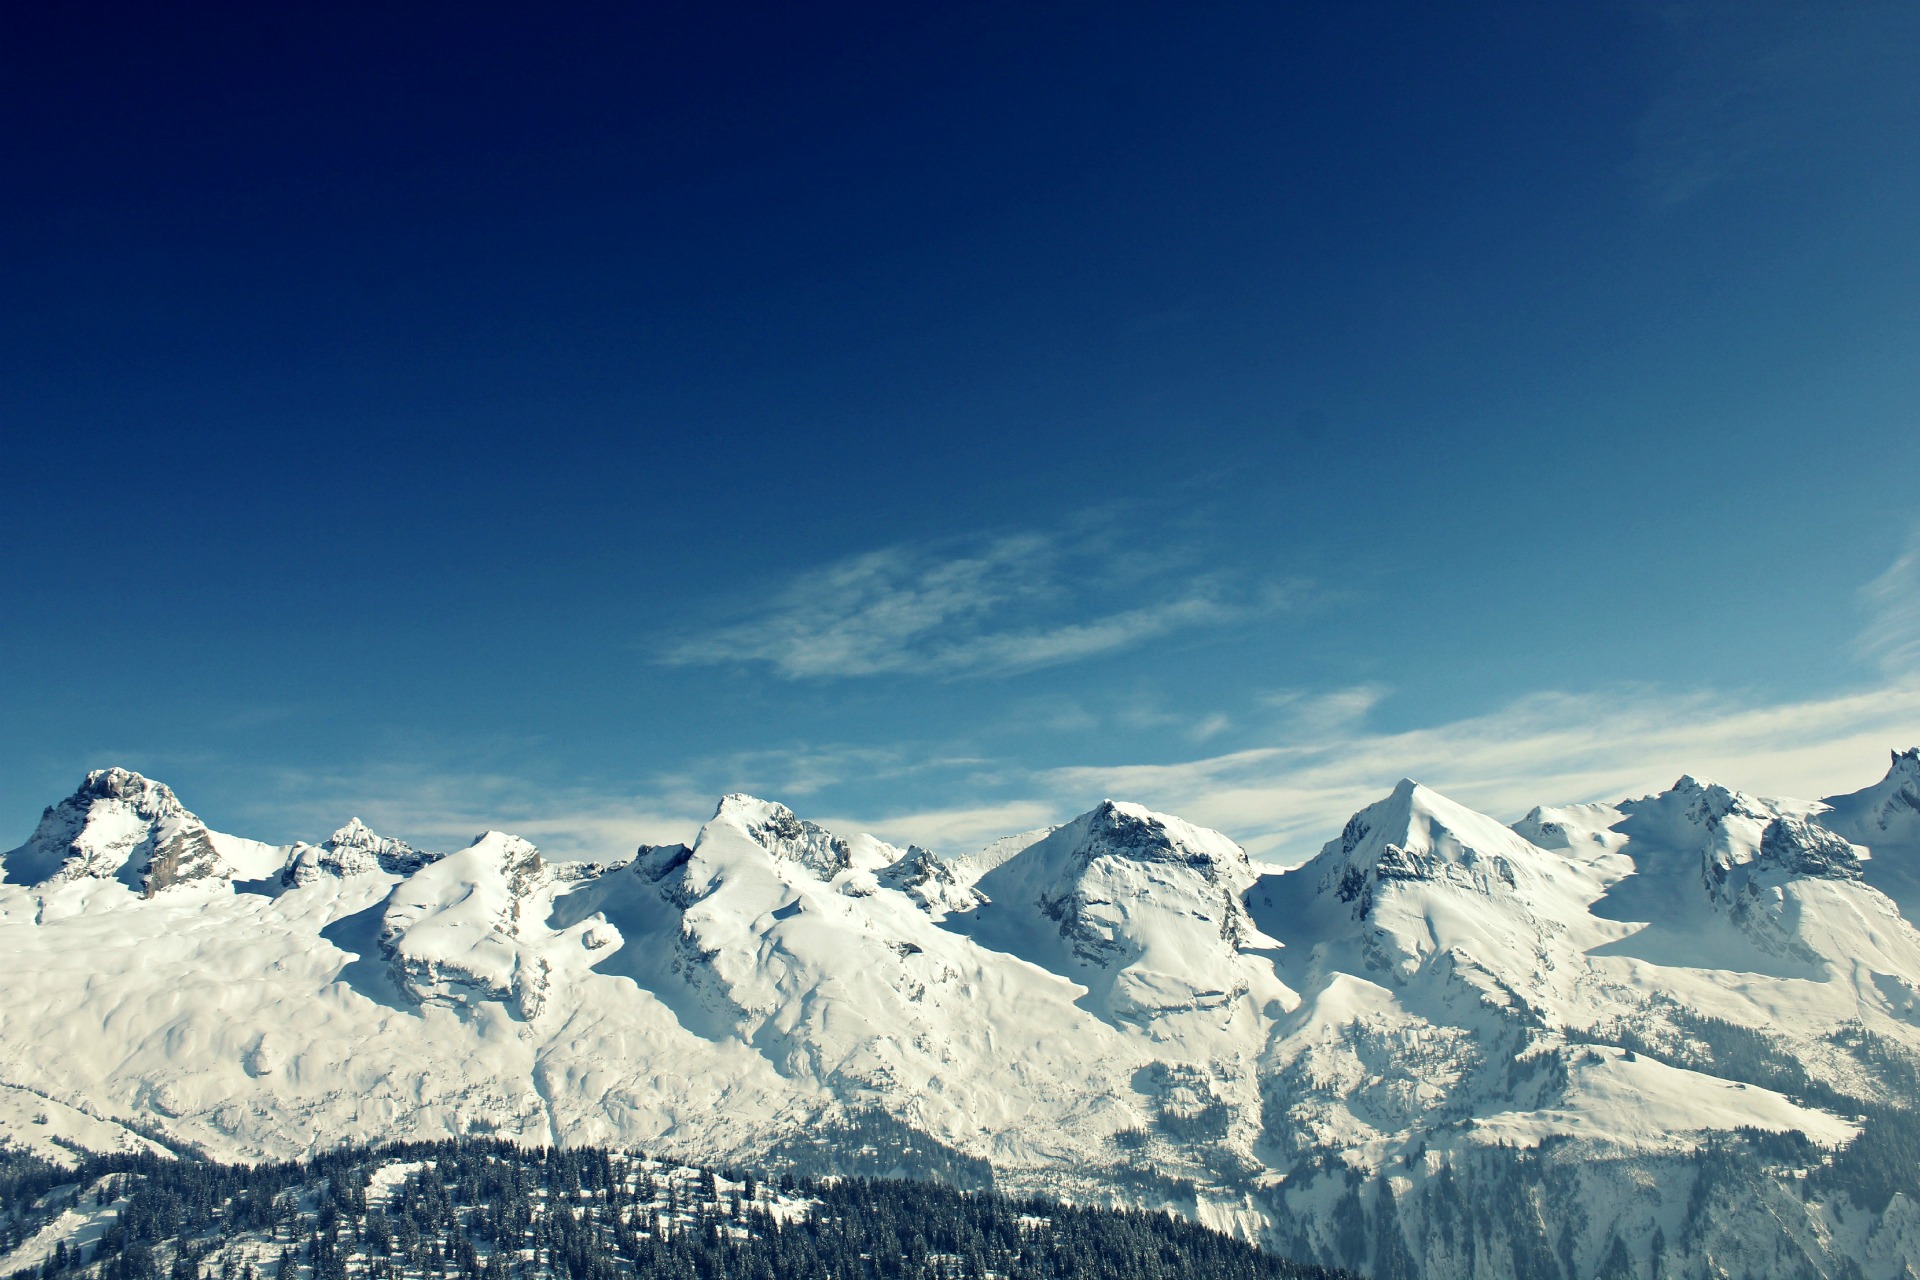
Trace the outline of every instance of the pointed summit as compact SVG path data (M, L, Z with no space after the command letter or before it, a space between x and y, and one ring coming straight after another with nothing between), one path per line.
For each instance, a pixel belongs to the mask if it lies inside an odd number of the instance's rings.
M436 860L442 855L420 851L403 841L378 835L355 816L319 845L297 844L291 852L281 875L282 885L293 886L309 884L323 876L342 878L375 872L405 876Z
M1551 856L1505 825L1404 777L1387 797L1353 815L1339 838L1325 845L1309 868L1316 867L1322 890L1335 892L1363 918L1370 914L1376 887L1383 882L1455 880L1489 895L1516 888L1516 868Z
M1628 838L1634 857L1646 871L1645 857L1681 856L1702 858L1702 872L1710 886L1730 867L1751 862L1758 856L1763 833L1769 824L1781 816L1805 818L1818 807L1794 801L1769 800L1683 775L1670 789L1653 795L1621 802L1617 807L1623 816L1615 828Z
M713 816L696 841L696 851L710 843L710 833L718 829L739 833L774 857L800 863L824 881L851 866L853 852L848 841L811 822L801 820L785 805L734 792L722 797Z
M90 771L71 797L45 810L41 822L27 843L0 858L11 881L32 884L61 883L87 879L115 879L148 897L174 885L205 879L230 879L232 871L219 854L204 823L181 804L169 787L122 767Z
M1131 1021L1179 1011L1224 1007L1248 992L1252 975L1241 948L1274 945L1253 924L1241 897L1257 878L1244 849L1224 835L1130 803L1109 800L1014 853L980 876L974 886L988 904L961 918L982 942L1060 971L1074 971L1090 987L1089 1006L1109 1020Z
M920 903L937 920L953 912L971 910L979 905L980 898L961 877L952 864L919 845L910 845L905 853L880 872L880 882L906 893Z
M356 815L329 836L326 843L338 847L348 846L365 848L372 847L382 839L378 836Z
M1358 811L1316 857L1260 890L1261 924L1294 948L1286 979L1296 983L1337 971L1424 993L1420 999L1463 999L1521 1022L1553 1016L1575 1002L1570 971L1561 960L1608 938L1586 909L1603 892L1603 882L1590 861L1542 848L1500 821L1405 778L1387 796Z
M1888 771L1880 781L1853 793L1827 798L1828 812L1818 818L1821 823L1852 842L1871 846L1920 846L1920 746L1903 751L1893 750Z

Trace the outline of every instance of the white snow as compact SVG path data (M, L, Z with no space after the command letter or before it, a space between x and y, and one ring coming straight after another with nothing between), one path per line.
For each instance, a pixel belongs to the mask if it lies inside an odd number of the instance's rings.
M1683 1017L1722 1019L1763 1033L1815 1078L1858 1086L1862 1078L1832 1037L1856 1027L1920 1053L1920 937L1874 874L1919 852L1920 757L1905 753L1882 783L1823 803L1764 799L1687 778L1652 798L1536 809L1511 828L1406 779L1297 870L1261 876L1230 837L1122 801L954 859L831 832L768 800L728 795L693 843L556 868L521 838L493 831L445 857L414 850L351 821L318 843L277 846L210 832L162 786L121 770L96 772L4 861L0 926L0 1136L46 1153L147 1144L130 1125L236 1159L291 1156L322 1142L489 1132L530 1142L596 1142L718 1163L744 1160L855 1109L877 1107L963 1152L993 1161L1003 1185L1096 1198L1178 1177L1197 1188L1182 1210L1250 1232L1267 1220L1248 1187L1273 1184L1305 1150L1375 1171L1448 1144L1571 1135L1627 1153L1672 1151L1725 1128L1797 1129L1826 1146L1847 1141L1852 1121L1687 1065ZM1603 1045L1623 1030L1675 1047L1668 1063Z
M1689 1146L1707 1131L1749 1127L1777 1132L1798 1130L1815 1143L1834 1149L1855 1137L1857 1126L1843 1119L1795 1103L1774 1091L1680 1069L1612 1047L1584 1046L1575 1052L1569 1067L1569 1085L1555 1106L1523 1111L1505 1111L1476 1119L1472 1132L1479 1141L1502 1140L1529 1147L1550 1135L1565 1135L1632 1148L1655 1150Z

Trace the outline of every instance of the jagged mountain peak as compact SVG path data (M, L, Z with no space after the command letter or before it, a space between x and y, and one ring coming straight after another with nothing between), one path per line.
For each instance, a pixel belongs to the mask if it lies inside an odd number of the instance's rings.
M329 835L324 843L337 847L349 847L372 848L387 840L373 832L357 815L350 818L348 822Z
M952 912L971 910L979 904L980 898L970 887L971 882L957 871L954 865L921 846L910 844L906 851L880 872L880 882L914 897L937 921Z
M318 845L299 843L291 850L281 874L281 884L292 886L309 884L324 875L342 878L379 871L404 876L438 859L441 855L422 851L399 839L378 835L356 815Z
M738 833L776 858L798 863L825 880L852 866L853 850L849 841L809 821L802 820L786 805L740 793L730 793L721 799L712 818L696 839L695 850L711 845L717 830Z
M157 818L192 816L166 784L148 778L134 771L119 767L90 770L72 797L71 801L118 800L126 803L143 816Z
M1891 760L1889 771L1886 780L1902 779L1907 782L1920 784L1920 745L1903 751L1895 749L1890 752Z
M30 841L0 858L9 878L20 883L53 884L92 879L115 879L148 897L174 885L206 879L231 879L232 869L221 857L204 822L184 807L169 787L130 770L116 767L90 771L72 795L46 810Z
M1388 796L1352 815L1339 837L1322 847L1323 876L1344 879L1365 875L1380 879L1432 879L1441 866L1471 864L1483 857L1503 857L1529 860L1549 855L1506 825L1410 779L1401 779Z
M1892 751L1889 769L1882 779L1854 793L1828 797L1825 803L1828 810L1818 821L1854 842L1871 845L1920 846L1920 747Z
M1241 897L1258 877L1243 849L1225 835L1134 804L1109 800L1010 854L974 882L985 904L967 918L976 936L991 945L1057 969L1076 971L1090 988L1089 1006L1110 1020L1137 1023L1167 1014L1227 1008L1248 993L1259 974L1240 953L1246 948L1276 945L1255 927Z
M1682 775L1672 786L1658 796L1684 806L1688 817L1702 825L1718 823L1731 817L1771 818L1769 808L1763 801L1710 780L1702 780L1690 775Z
M1671 787L1655 794L1621 802L1617 807L1622 816L1615 829L1629 839L1629 848L1637 862L1650 855L1674 854L1703 857L1708 864L1726 867L1747 863L1758 856L1761 837L1769 823L1782 816L1808 818L1821 807L1795 801L1763 798L1684 775Z

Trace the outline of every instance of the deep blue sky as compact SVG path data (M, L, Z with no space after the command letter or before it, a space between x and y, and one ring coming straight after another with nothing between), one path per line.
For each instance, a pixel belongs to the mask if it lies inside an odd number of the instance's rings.
M1325 839L1327 815L1412 771L1490 808L1722 767L1732 784L1863 785L1920 727L1913 673L1920 467L1920 8L1894 4L631 6L549 13L518 6L8 6L0 46L5 552L0 848L91 767L120 762L168 780L215 825L277 839L316 838L353 811L429 843L497 822L571 851L677 831L728 788L939 845L1071 813L1121 789L1280 853Z

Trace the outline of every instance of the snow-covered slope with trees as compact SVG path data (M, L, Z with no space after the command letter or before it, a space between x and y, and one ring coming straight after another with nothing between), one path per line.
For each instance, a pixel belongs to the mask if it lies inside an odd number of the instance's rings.
M695 840L597 864L551 863L523 839L494 831L447 855L416 850L353 821L316 844L270 845L212 832L165 787L120 769L93 772L0 867L0 1138L53 1156L75 1149L198 1149L230 1159L284 1158L333 1143L486 1134L538 1144L609 1144L705 1161L936 1174L990 1167L1001 1186L1173 1209L1307 1258L1388 1275L1838 1274L1843 1258L1878 1280L1916 1261L1920 1082L1920 937L1898 904L1920 879L1920 752L1907 751L1880 783L1828 801L1768 800L1686 777L1658 796L1539 809L1511 827L1404 780L1296 871L1263 874L1229 837L1123 802L952 857L825 829L763 799L728 795Z

